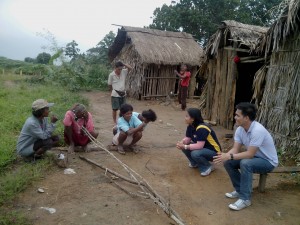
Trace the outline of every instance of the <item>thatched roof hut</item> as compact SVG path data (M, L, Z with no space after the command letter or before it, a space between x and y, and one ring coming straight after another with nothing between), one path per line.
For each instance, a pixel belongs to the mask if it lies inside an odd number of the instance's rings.
M255 53L252 52L258 39L261 35L267 32L268 28L244 24L231 20L223 21L217 32L209 39L209 40L205 50L207 60L203 67L203 75L207 80L205 90L201 97L201 107L205 118L211 121L215 124L221 125L228 129L232 129L234 124L234 110L236 103L244 101L250 101L253 94L252 85L255 73L263 64L264 59Z
M135 97L141 98L167 96L171 91L176 94L178 89L178 81L173 71L182 63L189 64L192 75L190 89L190 93L192 93L195 86L193 78L194 78L203 56L203 51L197 42L193 39L192 35L184 32L171 32L152 29L123 26L120 28L113 44L109 50L109 57L111 61L116 60L122 60L135 68L128 76L126 82L126 86L129 94Z
M271 26L269 30L261 39L257 47L257 51L264 53L266 57L270 57L270 59L265 65L265 69L256 75L256 81L255 86L256 92L256 102L259 107L258 120L266 126L270 131L275 139L276 144L283 153L288 153L288 156L299 156L300 150L299 146L300 140L300 0L287 1L281 4L287 4L283 13L277 21Z

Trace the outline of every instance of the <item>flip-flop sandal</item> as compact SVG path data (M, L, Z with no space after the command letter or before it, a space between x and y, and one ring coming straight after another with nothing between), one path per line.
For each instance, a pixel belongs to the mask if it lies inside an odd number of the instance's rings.
M118 146L118 153L122 154L123 155L127 154L126 153L123 148L119 148Z

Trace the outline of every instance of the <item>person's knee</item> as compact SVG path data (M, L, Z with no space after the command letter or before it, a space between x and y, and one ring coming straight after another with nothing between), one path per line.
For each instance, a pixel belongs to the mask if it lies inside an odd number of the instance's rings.
M115 126L114 128L113 126L113 135L116 135L118 130L119 129Z
M126 132L122 131L120 131L119 136L119 140L120 138L123 139L123 138L126 139L127 137L128 136Z
M142 132L140 131L138 132L136 132L134 136L139 139L143 138L142 137Z
M240 169L243 170L252 170L252 159L242 159L240 162Z
M227 169L228 169L232 167L232 161L230 160L228 160L223 163L226 170Z
M97 138L99 134L100 133L96 131L92 131L94 132L91 132L91 135L95 138Z
M195 150L191 151L191 156L193 159L197 159L198 157L198 159L202 157L202 155L201 150Z

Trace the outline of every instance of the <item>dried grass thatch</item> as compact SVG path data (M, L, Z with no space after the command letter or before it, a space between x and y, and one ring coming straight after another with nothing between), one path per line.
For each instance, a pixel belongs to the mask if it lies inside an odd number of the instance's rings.
M130 50L135 52L136 59L140 62L145 64L170 65L177 65L180 63L185 63L194 66L200 64L200 58L203 57L203 50L190 34L183 32L177 32L163 31L154 29L130 27L128 26L123 26L118 32L117 36L113 44L109 50L109 57L111 61L117 57L117 56L126 45L126 44L130 44Z
M203 51L199 44L193 39L192 35L182 32L176 32L162 31L153 29L129 27L123 26L119 31L113 44L109 50L109 56L111 61L116 60L122 60L125 62L130 64L134 69L127 77L126 82L126 89L128 94L136 98L142 98L161 97L168 96L172 91L172 94L176 94L178 83L178 77L174 74L174 70L177 69L177 66L182 63L189 65L192 76L189 93L192 95L195 88L195 75L204 58Z
M212 35L208 42L206 49L206 55L216 56L219 48L229 45L228 41L229 42L236 42L238 48L244 48L249 50L249 53L256 45L259 37L263 34L267 32L268 28L240 23L232 20L227 20L222 22L222 24L216 33Z
M239 56L240 60L240 63L254 63L257 65L261 65L262 58L258 55L252 53L252 50L256 44L259 37L263 34L267 32L268 28L243 24L232 20L222 21L222 24L218 30L210 39L206 47L206 62L202 66L206 68L204 74L207 78L207 86L209 87L207 91L202 93L201 100L204 98L205 102L201 102L201 106L203 109L203 114L207 119L228 129L232 129L234 120L234 110L236 99L237 80L239 75L246 76L243 74L248 74L247 71L238 70L237 65L234 61L235 56Z
M267 66L268 69L265 80L264 94L259 105L258 120L266 126L273 135L277 146L288 156L299 156L300 150L299 146L300 140L300 23L299 19L300 11L300 0L292 0L284 3L288 3L281 17L273 24L268 32L259 45L260 51L265 51L266 55L271 54L270 62Z
M256 51L261 52L265 52L265 55L268 55L272 51L277 51L280 47L281 44L285 42L287 37L294 33L299 32L300 15L299 11L300 5L300 0L286 0L281 3L280 7L284 7L283 12L280 17L270 28L266 34L261 37L256 47Z

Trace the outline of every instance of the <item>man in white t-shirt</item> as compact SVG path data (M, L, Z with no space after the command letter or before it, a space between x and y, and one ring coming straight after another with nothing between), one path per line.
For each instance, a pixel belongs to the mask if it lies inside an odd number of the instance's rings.
M256 121L255 118L257 109L253 104L245 102L237 104L235 115L236 125L238 125L234 138L234 145L232 149L226 153L222 153L214 157L214 162L217 163L224 162L224 166L228 174L235 189L233 192L227 193L224 195L229 198L239 198L235 203L229 205L229 208L235 210L240 210L251 205L252 181L253 173L266 173L271 172L274 168L278 166L278 158L277 153L272 136L263 125ZM247 150L243 152L239 152L243 144Z
M132 70L131 66L120 61L119 61L115 63L115 69L109 74L108 81L109 90L111 91L112 114L114 125L116 125L117 112L120 108L122 104L126 103L126 97L125 82L127 74Z

